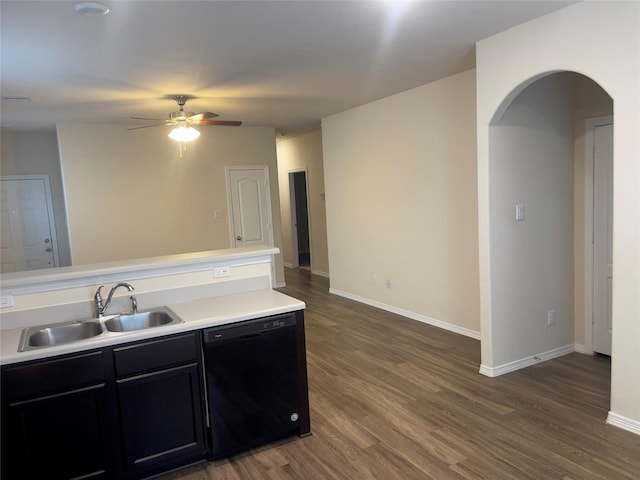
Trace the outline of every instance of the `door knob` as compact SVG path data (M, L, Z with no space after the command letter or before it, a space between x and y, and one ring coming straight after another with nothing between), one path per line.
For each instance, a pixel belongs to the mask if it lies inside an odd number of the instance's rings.
M241 241L242 239L242 237L238 235L236 238L236 240Z

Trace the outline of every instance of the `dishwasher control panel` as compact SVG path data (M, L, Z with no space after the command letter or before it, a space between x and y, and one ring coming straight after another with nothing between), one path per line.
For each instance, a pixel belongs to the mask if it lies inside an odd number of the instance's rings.
M296 322L295 312L267 317L214 327L209 328L204 330L204 343L210 343L249 335L253 335L277 329L295 326Z

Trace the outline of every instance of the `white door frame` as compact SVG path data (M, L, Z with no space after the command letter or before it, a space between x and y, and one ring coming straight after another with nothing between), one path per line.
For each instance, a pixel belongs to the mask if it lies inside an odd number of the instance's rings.
M227 190L228 220L228 224L230 244L231 249L235 247L235 243L234 228L232 211L232 202L230 173L233 171L252 170L263 170L266 183L266 204L268 219L269 246L274 246L273 227L272 214L269 170L268 165L261 165L257 166L224 166Z
M594 129L599 126L613 124L615 118L611 115L592 118L585 120L584 185L584 310L585 314L584 323L584 353L594 355L593 344L593 310L594 270L593 259L594 251L593 246L594 224L593 220L594 210L594 161L593 157L594 145ZM614 153L614 164L615 162L615 151Z
M31 175L1 175L0 180L42 180L44 185L46 202L47 213L49 221L49 225L51 238L50 238L53 257L53 267L57 267L60 266L55 220L50 183L50 179L48 174L35 174Z

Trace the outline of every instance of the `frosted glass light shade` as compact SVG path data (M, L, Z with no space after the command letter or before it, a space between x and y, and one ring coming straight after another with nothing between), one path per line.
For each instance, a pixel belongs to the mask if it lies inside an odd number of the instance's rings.
M179 142L189 142L194 140L200 136L200 132L194 128L189 126L180 126L173 129L168 135L172 139Z

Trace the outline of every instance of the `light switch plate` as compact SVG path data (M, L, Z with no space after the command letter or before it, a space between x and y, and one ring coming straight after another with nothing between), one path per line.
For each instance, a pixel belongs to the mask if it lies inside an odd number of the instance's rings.
M525 216L524 204L517 204L516 207L516 220L519 221L520 221L524 220Z

